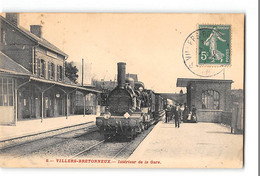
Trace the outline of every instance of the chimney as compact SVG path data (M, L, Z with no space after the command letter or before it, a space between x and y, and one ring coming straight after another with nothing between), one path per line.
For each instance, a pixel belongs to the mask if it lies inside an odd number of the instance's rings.
M19 14L17 13L6 13L6 20L15 25L16 26L20 25L19 24Z
M125 78L126 76L126 63L120 62L118 64L117 62L118 70L118 76L117 74L118 86L120 88L124 88L126 80Z
M37 36L37 37L41 38L42 36L42 26L40 25L30 25L30 32Z

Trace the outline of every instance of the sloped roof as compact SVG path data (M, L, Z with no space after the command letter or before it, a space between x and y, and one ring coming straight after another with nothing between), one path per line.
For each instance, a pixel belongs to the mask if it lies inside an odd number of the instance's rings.
M35 41L36 42L40 45L41 45L53 51L66 57L67 57L69 56L57 47L49 42L45 39L44 38L40 38L33 34L29 31L27 29L23 29L25 28L19 26L19 27L16 26L11 23L3 17L0 14L1 20L2 20L6 22L6 23L10 25L17 30L23 34L28 38Z
M28 70L16 62L14 61L6 55L0 51L0 70L6 72L15 74L24 75L31 75L32 73Z
M74 88L80 90L91 92L97 93L101 93L102 92L94 89L88 88L87 88L80 86L79 86L75 84L69 84L61 82L59 82L51 80L43 79L35 77L30 77L30 79L34 81L38 81L44 83L48 83L57 85L67 87Z
M39 42L39 44L45 47L58 53L64 56L68 57L69 56L57 47L49 42L45 39L44 38L40 38L35 35L26 29L25 29L21 27L19 28L22 30L33 38Z
M64 83L51 80L49 80L38 78L33 76L31 72L16 62L6 55L0 51L0 71L16 75L19 75L28 76L30 80L32 80L46 83L50 83L62 86L74 88L85 91L97 93L101 93L102 92L95 89L94 89L82 87L72 82L69 78L65 77Z

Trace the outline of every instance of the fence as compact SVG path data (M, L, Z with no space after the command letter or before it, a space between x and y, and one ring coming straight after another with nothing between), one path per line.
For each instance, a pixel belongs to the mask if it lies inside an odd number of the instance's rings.
M243 118L242 103L240 103L234 102L232 106L232 112L222 111L221 116L220 124L221 123L227 125L231 127L231 133L240 134L244 133L243 132Z
M243 123L244 125L243 112L242 103L239 103L237 102L233 104L232 111L232 115L231 128L231 132L237 134L242 134L243 132L243 126L244 128Z
M232 112L224 111L222 111L221 116L221 118L220 123L230 126L231 126L232 116Z

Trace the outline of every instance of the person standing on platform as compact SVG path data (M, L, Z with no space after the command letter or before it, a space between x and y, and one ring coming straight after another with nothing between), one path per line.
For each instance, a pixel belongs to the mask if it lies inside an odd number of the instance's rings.
M182 122L184 117L183 118L184 113L183 115L184 111L184 107L185 108L183 104L180 104L180 115L179 120L181 124L181 120Z
M168 105L166 111L166 118L165 123L168 123L171 115L171 109L170 105Z
M177 128L179 128L180 126L180 122L181 110L179 105L178 104L176 108L175 119L175 128L179 127Z
M172 106L171 109L171 120L175 119L174 118L175 113L176 109L176 106Z
M193 122L197 122L197 118L196 113L197 109L196 109L195 105L192 105L191 112L191 121Z
M187 122L188 117L189 113L189 108L188 108L186 103L184 103L184 107L183 116L183 122Z

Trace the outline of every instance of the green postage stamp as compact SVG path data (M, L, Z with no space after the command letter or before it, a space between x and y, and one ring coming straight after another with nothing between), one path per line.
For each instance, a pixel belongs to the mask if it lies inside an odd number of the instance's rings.
M198 64L201 66L205 65L220 66L218 65L225 66L229 66L231 62L230 63L231 49L231 26L229 25L199 25L199 43L198 60Z

